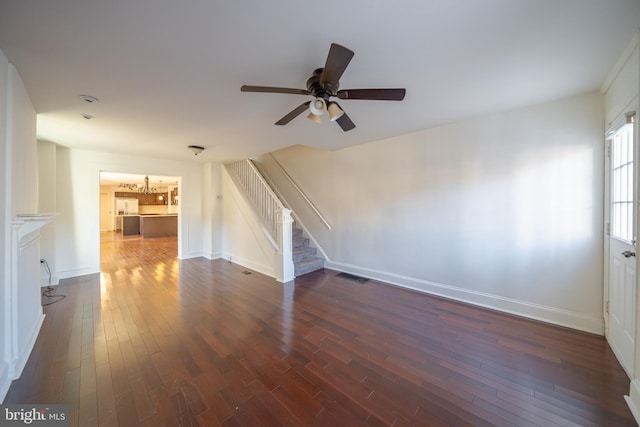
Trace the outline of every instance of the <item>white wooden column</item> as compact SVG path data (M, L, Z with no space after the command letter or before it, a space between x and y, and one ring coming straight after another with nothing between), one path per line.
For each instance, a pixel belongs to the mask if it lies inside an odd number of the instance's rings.
M291 209L283 208L277 212L277 238L278 248L276 256L276 264L275 268L276 272L276 280L282 283L288 282L295 279L292 249L292 229L293 219L291 215Z

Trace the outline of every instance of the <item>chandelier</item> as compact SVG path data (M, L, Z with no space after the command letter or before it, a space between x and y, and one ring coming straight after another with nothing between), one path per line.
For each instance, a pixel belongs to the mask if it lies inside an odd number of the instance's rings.
M136 184L120 183L118 188L126 188L130 190L145 194L151 194L157 191L157 187L149 187L149 179L147 174L144 179L144 184Z

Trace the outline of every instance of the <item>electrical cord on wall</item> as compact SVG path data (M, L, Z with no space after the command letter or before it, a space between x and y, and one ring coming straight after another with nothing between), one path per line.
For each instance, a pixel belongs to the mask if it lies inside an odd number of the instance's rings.
M42 296L49 298L53 298L56 300L46 303L42 303L42 307L54 304L66 298L66 295L58 294L51 294L55 289L51 286L52 274L48 263L45 259L41 259L40 262L45 265L48 273L48 286L44 287L42 294Z

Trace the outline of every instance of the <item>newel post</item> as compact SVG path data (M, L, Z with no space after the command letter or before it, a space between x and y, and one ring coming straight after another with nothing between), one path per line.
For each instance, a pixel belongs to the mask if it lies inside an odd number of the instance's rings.
M284 208L278 211L277 216L277 227L278 249L276 257L276 280L282 283L288 282L295 279L292 249L292 226L293 220L290 209Z

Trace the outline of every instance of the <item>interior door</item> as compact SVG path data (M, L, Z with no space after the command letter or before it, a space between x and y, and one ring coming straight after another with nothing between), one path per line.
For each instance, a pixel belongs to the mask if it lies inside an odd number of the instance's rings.
M634 372L636 293L636 191L635 186L637 173L635 168L636 150L633 121L633 116L629 116L627 121L612 132L609 141L610 165L609 170L610 188L609 195L610 207L609 256L609 266L608 341L628 375L633 378Z
M111 211L109 203L109 193L100 193L100 231L106 231L111 229L110 225Z

